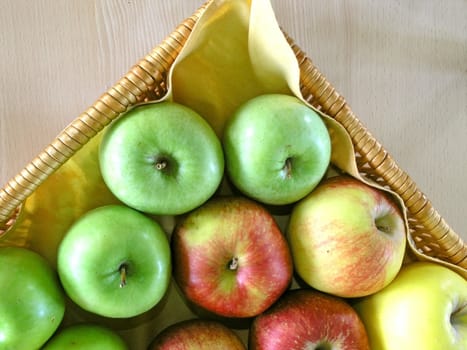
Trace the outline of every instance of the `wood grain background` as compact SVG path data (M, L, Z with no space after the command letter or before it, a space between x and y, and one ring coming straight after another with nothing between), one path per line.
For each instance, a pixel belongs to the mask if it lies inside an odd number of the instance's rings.
M415 0L411 1L341 0L314 1L304 0L272 0L278 21L285 30L309 56L350 104L356 114L415 181L449 223L463 238L467 240L467 154L467 0ZM203 3L199 0L1 0L0 6L0 181L2 185L18 172L68 124L120 78L138 60L164 39L182 20L190 15Z

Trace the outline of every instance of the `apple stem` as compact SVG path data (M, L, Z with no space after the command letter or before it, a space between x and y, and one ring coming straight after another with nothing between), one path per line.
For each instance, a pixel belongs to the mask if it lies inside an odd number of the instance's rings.
M228 269L232 271L236 271L238 268L238 259L237 257L233 257L229 262L227 268L228 266Z
M123 288L127 283L127 278L126 280L127 274L127 270L128 266L125 264L121 264L119 268L120 276L120 288Z
M291 178L292 176L292 159L293 158L289 157L285 160L285 163L283 169L285 170L285 174L286 178Z
M166 160L165 159L161 159L156 162L155 167L158 170L162 170L166 168L168 164Z

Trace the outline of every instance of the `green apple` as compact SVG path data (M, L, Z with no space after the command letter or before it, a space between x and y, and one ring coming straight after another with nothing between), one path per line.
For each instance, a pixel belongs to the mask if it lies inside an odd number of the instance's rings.
M77 324L64 329L52 337L42 349L43 350L63 350L67 349L84 350L127 350L128 346L116 332L104 327L92 324Z
M57 267L60 279L67 294L76 304L85 310L105 317L124 318L136 316L149 310L161 300L167 290L171 276L171 261L170 248L167 236L158 223L139 212L123 205L109 205L94 209L83 216L69 229L59 246Z
M194 111L182 105L172 102L161 102L141 105L134 108L110 125L104 135L100 148L100 165L104 181L117 198L132 208L148 213L163 215L174 215L186 212L200 205L214 194L223 179L224 161L221 143L208 123Z
M414 349L433 350L462 350L467 349L467 281L459 275L446 267L430 262L416 262L404 266L396 278L387 287L372 295L362 298L353 305L359 314L366 327L372 349L385 350L410 350Z
M295 270L301 278L312 287L321 291L343 297L359 297L377 292L392 281L402 266L406 243L406 229L403 214L396 201L386 193L349 176L335 176L325 180L307 196L293 207L287 229L287 235L294 261Z
M36 349L41 347L54 333L62 321L65 310L65 299L55 272L47 261L40 255L24 248L14 247L1 247L0 252L0 285L2 289L0 296L0 349Z
M281 94L268 94L256 97L246 102L237 109L226 125L223 137L226 167L227 172L233 184L246 195L263 203L274 205L281 205L293 203L307 195L319 182L325 174L330 163L331 149L330 135L324 123L319 114L295 97Z

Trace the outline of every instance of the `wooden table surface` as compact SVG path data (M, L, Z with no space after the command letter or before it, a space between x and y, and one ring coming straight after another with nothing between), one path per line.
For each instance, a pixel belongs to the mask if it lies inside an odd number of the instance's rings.
M434 206L463 238L467 240L467 137L467 2L463 0L415 0L411 1L337 0L318 1L300 0L272 0L278 21L285 30L309 56L348 102L356 114L430 199ZM199 0L34 0L1 0L0 20L0 183L4 184L17 173L67 125L119 79L138 60L164 39L182 20L190 15L203 3Z

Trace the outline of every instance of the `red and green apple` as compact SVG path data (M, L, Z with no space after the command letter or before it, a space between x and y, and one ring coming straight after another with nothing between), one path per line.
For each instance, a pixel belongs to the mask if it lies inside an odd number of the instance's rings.
M281 297L278 302L266 311L255 318L251 326L249 334L249 350L334 350L370 350L365 328L357 313L344 299L309 289L295 289L288 292Z
M249 199L242 197L216 197L190 213L177 225L172 235L172 250L174 265L174 278L183 294L191 303L217 315L234 318L247 318L255 316L265 310L281 296L291 283L293 268L291 255L286 241L275 220L263 206Z
M318 290L343 297L358 297L375 293L390 283L400 270L404 257L406 242L406 227L402 212L394 198L379 188L375 188L349 176L338 175L325 180L313 191L293 208L287 230L287 235L292 253L297 274L309 285Z
M155 337L148 348L148 350L202 350L206 349L213 350L246 350L246 348L236 333L221 323L213 320L191 319L178 322L166 328Z

